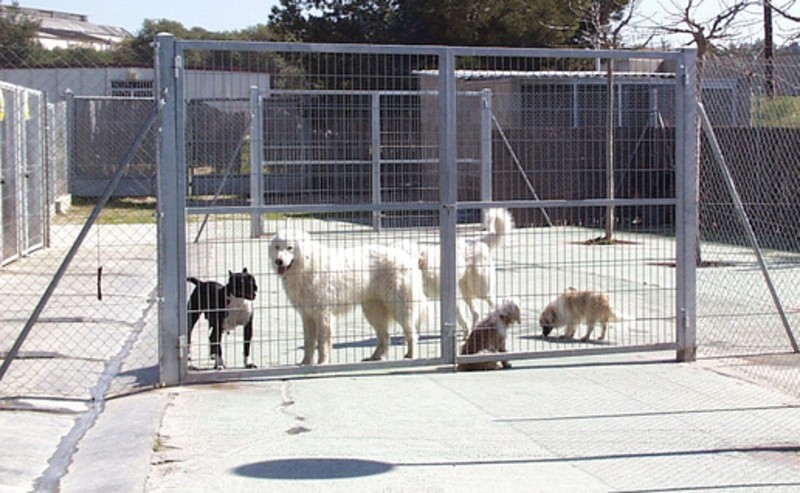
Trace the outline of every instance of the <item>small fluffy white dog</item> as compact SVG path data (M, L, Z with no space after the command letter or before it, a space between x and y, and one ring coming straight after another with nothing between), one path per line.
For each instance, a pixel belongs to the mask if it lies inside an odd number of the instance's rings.
M361 306L365 317L377 333L377 346L368 360L379 360L385 357L390 344L389 325L393 319L403 327L407 348L406 358L413 358L425 302L422 279L416 259L402 249L376 245L342 249L329 247L313 240L307 232L296 230L285 230L274 235L269 245L269 257L274 268L281 278L289 300L302 318L304 337L304 365L312 364L315 348L318 353L317 363L326 363L330 356L334 318L357 305Z
M508 329L514 322L521 323L520 307L514 300L503 300L485 317L473 328L461 349L460 354L464 355L494 353L503 353L507 351L506 342ZM462 363L456 368L460 371L485 370L492 370L511 367L511 363L506 360L499 362L494 361L470 363Z
M492 255L493 251L502 245L506 236L513 228L513 219L507 210L493 207L485 212L483 223L486 232L481 238L474 240L458 239L456 247L456 273L459 292L470 310L473 324L479 321L479 315L473 303L477 299L484 299L492 309L495 305L494 294L496 279L495 267ZM426 297L440 299L441 283L440 277L441 263L440 250L438 246L418 246L419 267L422 271ZM466 336L471 325L467 323L457 306L458 321Z
M543 335L547 337L553 329L566 326L563 338L569 339L573 338L579 324L585 321L587 328L586 334L580 341L587 341L594 330L595 323L600 322L602 329L598 341L605 338L609 322L618 320L610 305L608 298L605 294L589 291L580 291L570 288L546 306L542 313L539 320Z

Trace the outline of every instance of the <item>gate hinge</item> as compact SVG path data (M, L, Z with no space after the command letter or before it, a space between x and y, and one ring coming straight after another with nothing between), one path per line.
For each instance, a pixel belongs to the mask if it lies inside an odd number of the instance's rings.
M186 336L179 336L178 340L178 344L179 360L184 361L187 359L189 350Z
M174 65L174 77L175 79L179 79L180 72L183 67L182 58L180 55L176 55L178 56L175 56Z

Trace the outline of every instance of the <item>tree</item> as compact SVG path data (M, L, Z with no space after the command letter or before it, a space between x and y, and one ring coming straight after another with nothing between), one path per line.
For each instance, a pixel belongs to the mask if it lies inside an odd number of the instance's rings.
M721 0L719 13L703 20L699 15L698 10L705 0L685 0L685 4L681 4L676 0L671 0L665 24L657 29L668 34L681 34L690 36L691 40L685 44L697 46L697 59L701 61L705 55L714 51L720 42L734 38L736 30L746 25L741 19L740 14L749 8L758 4L760 0L737 0L733 1Z
M396 18L400 2L393 0L281 0L279 5L273 7L269 23L280 37L291 38L306 42L371 43L391 43L398 25Z
M626 30L630 29L635 16L643 0L593 0L589 1L569 1L569 7L579 22L579 26L577 42L581 45L594 49L617 49L625 47L624 35ZM647 40L629 48L644 48L654 36L650 35Z
M25 14L19 7L18 2L13 2L11 6L3 6L0 0L0 66L18 66L28 61L40 47L36 37L41 23Z
M790 10L796 5L796 0L791 0L779 2L775 0L765 0L765 7L770 9L780 17L796 24L800 24L800 16L790 14ZM789 36L792 38L800 38L800 31L796 31L793 35Z
M280 4L273 7L269 22L283 35L293 34L301 41L316 42L467 45L472 46L551 47L575 45L580 27L579 21L571 10L569 3L558 0L496 0L492 2L476 0L281 0ZM630 0L602 0L603 10L614 17L628 4ZM564 26L556 32L549 26Z
M717 52L719 42L735 37L737 29L745 26L739 15L756 4L761 0L738 0L732 1L720 0L720 7L717 14L705 19L699 18L698 9L704 0L686 0L685 5L680 5L677 0L671 0L672 11L667 14L666 25L659 28L664 32L671 34L682 34L691 36L687 45L695 45L697 50L698 68L696 83L698 99L702 101L702 91L703 59L709 54ZM696 246L696 266L703 266L700 236L698 234ZM701 138L702 126L698 125L696 138L698 153L698 168L701 161L700 155L702 151ZM697 224L701 223L697 216Z
M607 1L593 0L591 1L570 1L569 6L579 21L578 42L593 49L617 49L623 47L623 35L633 19L641 0L613 0ZM606 198L610 200L615 199L614 156L615 111L614 107L615 99L614 60L609 58L606 63ZM605 224L605 236L590 242L614 243L615 208L612 204L606 207Z
M441 0L435 1L412 0L404 2L399 16L402 26L399 42L411 44L437 44L479 46L544 47L564 46L572 44L578 24L564 2L556 0L499 0L491 2L476 0ZM550 25L570 25L573 29L556 32L550 29Z

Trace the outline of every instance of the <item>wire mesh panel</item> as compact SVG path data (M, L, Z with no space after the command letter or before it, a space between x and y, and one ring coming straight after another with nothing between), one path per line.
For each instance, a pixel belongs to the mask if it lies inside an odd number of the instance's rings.
M704 63L702 69L703 102L713 129L713 137L704 132L700 168L700 258L698 276L699 356L709 358L729 357L738 359L736 366L756 377L767 379L795 392L800 385L800 375L797 371L797 339L800 335L800 284L798 276L800 261L800 195L800 177L797 162L799 136L798 131L796 81L800 68L795 57L777 57L771 70L760 60L736 59L712 59ZM714 155L714 143L721 149L721 155Z
M8 84L0 83L0 133L2 168L2 180L0 201L2 217L2 250L0 254L0 262L6 263L43 247L45 239L45 227L44 216L46 181L44 163L46 144L45 137L46 121L44 96L42 92Z
M687 320L685 300L691 288L691 265L686 265L684 206L683 169L688 166L685 134L693 125L679 116L686 92L679 53L604 53L614 68L597 70L596 60L576 51L409 48L184 42L163 36L161 55L180 60L185 71L219 71L218 84L202 88L218 109L198 126L188 116L200 102L184 95L199 93L190 80L162 72L163 91L178 93L172 112L177 136L189 136L162 155L174 161L179 194L185 165L194 189L197 163L209 169L235 169L244 183L204 188L211 197L178 196L177 229L179 264L165 267L166 290L173 281L181 314L161 312L180 329L161 335L178 349L173 355L177 379L203 380L279 371L301 372L525 358L563 354L685 349L678 341ZM519 325L512 324L502 355L458 355L467 336L488 314L497 313L506 297L520 307ZM540 318L556 296L591 290L614 313L605 317L577 313L578 330ZM269 86L232 85L223 73L233 65L240 71L269 74ZM234 151L221 156L195 143L212 141ZM249 95L248 105L214 96L224 92ZM586 322L595 317L598 325L588 338ZM221 125L241 115L242 125ZM226 136L212 129L235 126ZM564 107L559 118L552 117L554 107ZM249 296L240 288L255 284Z
M4 264L0 274L5 302L0 329L0 353L3 365L0 393L4 399L52 397L85 401L158 384L155 306L156 269L155 166L155 106L153 100L113 99L101 94L91 97L52 93L48 102L43 92L18 87L8 91L3 83L3 168ZM125 179L116 191L113 176L118 169ZM105 191L116 196L98 208ZM64 71L62 82L69 84L73 71ZM47 76L35 79L44 85L54 82ZM148 124L143 117L142 106L152 117Z
M513 326L507 349L518 357L676 348L680 288L677 283L676 254L680 250L676 222L681 196L677 194L679 155L675 124L677 84L675 71L651 69L670 66L673 60L614 60L613 70L605 59L598 68L595 60L564 57L518 57L511 55L480 60L480 69L456 71L459 88L491 90L491 203L508 208L515 222L503 245L493 252L493 263L486 264L497 272L495 299L516 298L522 313L520 327ZM463 231L466 242L481 237L486 233ZM601 305L609 305L614 316L603 315ZM468 147L473 140L467 138L458 145ZM490 311L484 302L482 313Z

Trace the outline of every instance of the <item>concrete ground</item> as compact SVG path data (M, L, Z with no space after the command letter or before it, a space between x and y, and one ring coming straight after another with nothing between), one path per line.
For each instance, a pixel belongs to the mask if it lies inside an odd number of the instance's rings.
M767 386L738 378L712 365L675 363L667 352L646 354L565 358L555 362L516 362L512 370L454 374L447 368L271 379L160 389L99 402L98 408L0 413L2 468L0 491L125 492L209 491L430 492L492 491L791 491L800 490L800 399Z
M104 322L99 302L85 318L49 317L46 331L37 331L42 349L75 324L92 328L75 348L59 347L57 355L34 350L11 368L23 368L33 381L15 380L37 390L73 383L78 376L94 384L89 401L69 389L48 398L26 397L24 392L5 392L0 404L0 492L55 491L63 492L262 491L431 492L500 491L800 491L800 398L743 370L754 365L769 366L772 362L710 359L690 364L674 363L674 352L575 356L567 346L558 359L515 361L512 370L482 373L452 373L449 368L439 367L291 377L262 377L245 381L169 388L132 393L113 391L119 385L150 390L156 374L155 331L150 268L135 268L143 274L133 280L119 271L119 280L140 290L133 302L123 300L124 326ZM764 300L735 285L720 279L731 291L699 290L698 296L723 314ZM556 258L553 282L536 275L532 286L509 280L509 290L525 286L526 299L535 299L540 285L567 285L588 276L591 265L578 263L569 271ZM518 240L501 261L514 266L526 258L520 247L536 247L539 260L560 250L541 250L541 241ZM766 335L720 339L718 345L770 341L764 352L787 345L779 329ZM659 279L645 289L654 295L630 306L668 305L669 279ZM652 279L664 254L645 245L646 267L623 270ZM612 333L620 345L636 341L638 325L628 323ZM529 336L519 338L517 349L534 350L552 342ZM94 330L113 331L119 336L99 347L91 346ZM748 335L751 325L727 318L719 325ZM787 354L778 363L795 374L800 365L798 355ZM297 346L293 343L281 365L296 362ZM154 259L142 252L136 260L149 267ZM100 353L96 360L83 356L83 348ZM92 296L71 296L70 307ZM19 288L3 287L4 294L20 294ZM42 290L36 286L24 286L32 295ZM744 271L740 274L757 278L758 272ZM87 258L90 273L97 259ZM27 373L50 366L52 371Z

